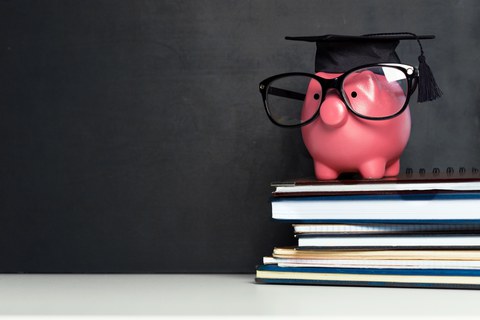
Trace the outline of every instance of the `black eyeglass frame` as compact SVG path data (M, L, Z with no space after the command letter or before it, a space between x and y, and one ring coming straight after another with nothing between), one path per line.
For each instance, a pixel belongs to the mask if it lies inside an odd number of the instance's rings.
M295 72L279 74L270 77L260 82L259 87L263 100L266 113L269 119L276 125L283 127L300 127L308 124L315 120L319 115L320 109L325 99L327 91L332 88L338 91L342 99L348 110L357 116L364 119L377 121L391 119L401 114L407 107L411 96L416 89L418 82L419 72L416 67L404 64L394 63L377 63L359 66L344 73L338 77L330 79L323 78L314 74L299 72ZM355 111L348 101L346 94L343 89L343 85L344 79L352 73L358 70L376 66L380 67L385 66L392 67L401 71L405 74L407 81L407 90L405 103L399 111L392 115L381 117L373 117L362 115ZM298 124L289 125L278 123L273 117L268 106L267 93L270 87L271 81L290 76L306 76L316 80L320 83L322 90L322 99L319 104L318 108L311 118ZM290 92L293 94L299 94L301 93Z

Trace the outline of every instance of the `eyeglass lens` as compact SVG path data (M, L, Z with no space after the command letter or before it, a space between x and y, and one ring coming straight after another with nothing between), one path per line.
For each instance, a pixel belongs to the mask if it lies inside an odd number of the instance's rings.
M342 89L345 100L347 100L352 110L359 114L367 117L378 118L387 117L395 114L400 111L406 102L408 89L408 81L404 72L396 68L381 66L376 66L357 70L349 74L344 80Z
M295 75L277 79L271 82L267 89L267 104L270 115L277 123L284 125L296 125L306 122L314 116L320 105L322 98L322 93L321 84L313 78L305 75ZM303 108L304 104L310 106L307 108Z
M386 66L374 66L356 70L348 74L344 79L341 94L344 100L355 113L371 118L381 118L394 115L401 111L406 102L408 93L408 81L405 73L397 68ZM306 122L314 117L319 108L322 101L322 86L320 82L308 75L291 75L276 79L267 86L267 106L271 117L278 123L284 125L298 125Z

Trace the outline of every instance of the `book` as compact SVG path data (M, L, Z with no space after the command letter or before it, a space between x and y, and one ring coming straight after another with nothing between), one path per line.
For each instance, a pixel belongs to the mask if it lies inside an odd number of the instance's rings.
M272 257L280 259L305 259L328 260L382 260L386 259L393 260L450 260L463 261L480 260L480 250L449 250L445 249L431 250L424 249L420 250L411 250L403 249L391 250L387 249L373 250L347 249L324 249L316 248L310 249L294 247L274 247Z
M474 222L480 222L480 192L470 193L456 192L452 193L416 194L394 194L330 196L298 197L282 197L272 198L272 219L298 223L321 222L327 223L336 222L340 223L365 222L400 222L404 223L411 222L447 222L451 223Z
M480 223L417 223L385 223L381 224L377 223L365 223L361 224L341 223L325 223L323 224L293 224L294 232L296 234L323 234L338 235L369 234L392 234L407 233L411 234L418 233L430 233L463 233L480 232Z
M479 234L432 234L428 235L424 234L403 234L399 235L345 235L341 236L319 235L298 235L298 247L345 248L377 249L380 248L412 248L418 249L427 248L434 249L471 248L480 248L480 238Z
M328 180L317 180L313 178L308 178L279 182L274 182L270 185L276 189L272 193L272 197L302 196L345 194L393 193L397 194L402 193L433 193L458 191L462 192L480 191L480 170L473 168L470 172L463 168L456 172L451 168L442 173L437 169L430 173L425 173L423 168L416 173L408 171L395 177L387 177L379 179L355 179L356 176L350 177L346 179Z
M445 288L472 289L480 289L480 270L476 269L407 269L385 268L349 268L327 267L280 267L274 264L270 265L263 265L257 266L255 281L259 283L282 284L311 284L320 285L353 286L394 287Z
M381 268L414 269L480 269L480 260L471 260L467 261L463 260L455 260L407 259L375 259L371 260L361 259L349 259L345 260L339 259L306 259L284 258L264 257L263 262L265 264L275 264L281 267L331 267L354 268Z

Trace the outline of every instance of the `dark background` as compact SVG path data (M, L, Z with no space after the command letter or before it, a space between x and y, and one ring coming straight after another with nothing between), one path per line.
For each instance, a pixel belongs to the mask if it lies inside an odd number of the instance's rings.
M480 165L478 68L480 58L479 25L480 5L479 1L224 1L78 1L0 1L0 272L253 272L256 264L276 246L294 243L291 226L271 222L269 201L270 181L313 175L312 163L301 141L300 131L274 127L266 117L257 87L260 80L274 74L293 71L313 72L314 44L284 41L286 35L356 34L403 31L437 35L437 40L423 42L427 58L444 93L442 100L422 105L411 104L413 125L410 142L402 158L402 168L467 167ZM414 42L400 45L398 52L403 62L417 65L418 47Z

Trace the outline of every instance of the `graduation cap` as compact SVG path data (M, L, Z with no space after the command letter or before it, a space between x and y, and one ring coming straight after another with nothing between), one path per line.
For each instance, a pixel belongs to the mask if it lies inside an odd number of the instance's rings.
M419 64L418 97L418 102L430 101L440 97L442 92L436 83L430 68L426 62L421 41L419 40L434 39L434 35L416 35L412 33L401 32L403 33L393 33L371 34L358 36L340 35L333 35L294 37L285 37L288 40L315 42L317 47L315 62L315 72L321 72L342 73L359 66L377 63L400 63L400 60L395 50L401 40L416 40L420 48Z

